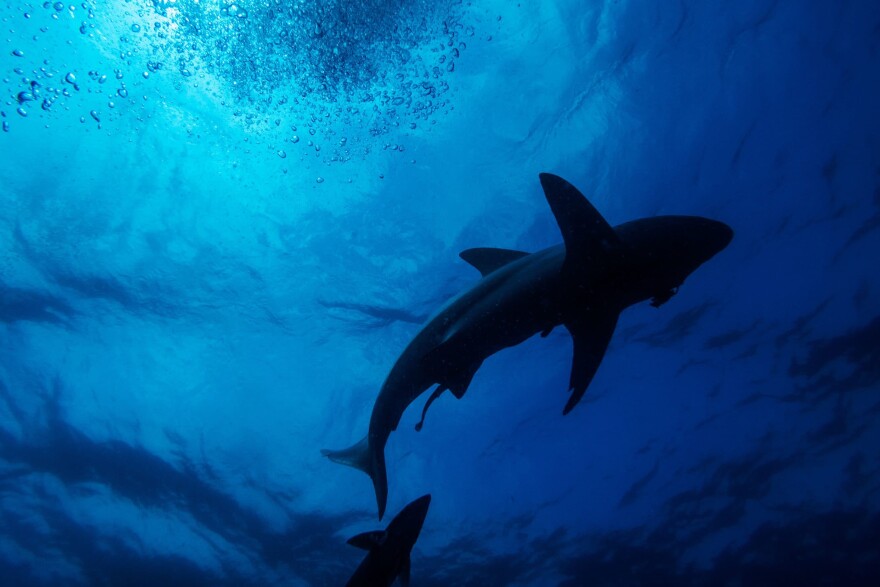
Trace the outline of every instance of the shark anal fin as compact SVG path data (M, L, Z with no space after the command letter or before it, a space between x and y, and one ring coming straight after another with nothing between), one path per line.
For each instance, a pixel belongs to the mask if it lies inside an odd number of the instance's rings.
M398 576L399 581L402 587L409 587L410 583L410 572L411 564L410 557L411 556L407 555L402 562Z
M482 360L480 362L460 371L453 377L447 377L443 384L458 400L464 396L476 373L482 365Z
M349 539L347 543L355 547L368 551L375 547L383 544L387 537L387 532L382 530L361 533Z
M496 248L473 248L462 251L459 255L462 259L480 271L481 275L485 276L506 265L521 258L529 255L529 253L521 251Z
M621 243L615 231L579 190L563 178L549 173L540 173L539 178L547 200L554 215L563 237L566 251L565 267L573 263L580 265L600 257L620 247Z
M617 323L619 313L615 311L592 311L565 325L573 337L573 359L570 378L570 387L571 395L562 413L567 415L579 402L593 378L603 358Z

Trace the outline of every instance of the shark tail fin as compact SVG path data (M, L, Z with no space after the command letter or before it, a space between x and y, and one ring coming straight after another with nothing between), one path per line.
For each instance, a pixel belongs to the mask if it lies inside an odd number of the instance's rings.
M376 496L380 521L384 515L387 499L387 479L383 450L373 451L370 445L369 436L365 436L362 440L348 448L339 450L322 449L321 453L332 461L358 469L367 474L372 480Z

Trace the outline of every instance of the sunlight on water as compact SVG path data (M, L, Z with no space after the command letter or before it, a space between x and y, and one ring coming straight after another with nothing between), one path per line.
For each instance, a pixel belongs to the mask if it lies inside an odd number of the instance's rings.
M195 94L226 112L240 127L271 140L278 157L314 157L332 164L366 156L373 149L405 152L406 137L426 131L454 107L454 71L475 36L479 21L462 2L383 0L348 2L343 0L242 2L185 0L124 1L111 3L87 2L72 4L45 2L36 7L24 2L5 15L3 21L14 34L10 54L18 60L4 80L9 94L17 98L3 107L3 127L8 133L24 121L10 121L14 112L22 119L37 117L48 122L73 112L83 124L138 124L147 115L142 102L166 98L166 92ZM68 56L96 52L86 69L69 66ZM54 45L64 49L48 51Z

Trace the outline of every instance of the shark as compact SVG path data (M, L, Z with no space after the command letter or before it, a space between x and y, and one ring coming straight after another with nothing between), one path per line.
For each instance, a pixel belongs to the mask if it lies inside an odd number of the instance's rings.
M658 216L634 220L612 227L577 188L556 174L542 173L538 176L546 199L562 234L562 243L534 253L500 248L473 248L460 252L460 257L479 271L483 277L473 286L451 299L421 328L393 365L374 403L366 437L347 449L321 451L333 461L356 468L371 476L381 520L389 493L384 450L390 434L395 431L406 408L428 389L437 386L424 405L416 430L421 430L429 405L446 391L461 400L485 358L538 334L545 338L558 325L567 329L573 339L573 357L569 383L570 394L562 414L567 414L579 403L602 361L622 311L632 305L649 300L657 308L669 301L690 274L729 245L734 231L724 222L697 216Z
M355 536L348 540L348 544L369 551L345 587L390 587L397 579L404 587L408 587L410 580L410 559L411 551L420 533L431 502L431 495L427 494L409 503L401 511L389 524L386 530L366 532Z

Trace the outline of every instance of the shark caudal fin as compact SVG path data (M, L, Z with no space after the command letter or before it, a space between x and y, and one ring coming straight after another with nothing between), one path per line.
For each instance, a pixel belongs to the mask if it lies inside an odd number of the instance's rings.
M369 436L365 436L361 441L346 449L336 450L322 449L321 453L332 461L358 469L367 474L372 480L377 501L379 519L381 520L384 514L387 500L387 481L384 457L384 451L372 451L369 441Z

